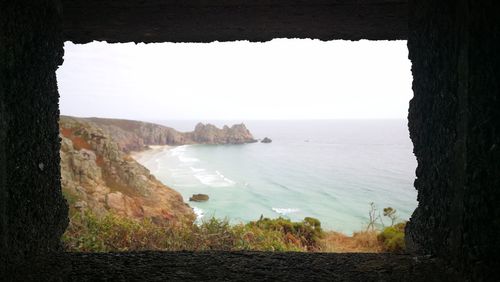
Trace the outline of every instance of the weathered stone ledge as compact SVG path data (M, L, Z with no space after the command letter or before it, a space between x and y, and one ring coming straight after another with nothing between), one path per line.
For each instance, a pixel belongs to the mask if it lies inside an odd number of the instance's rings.
M217 281L427 281L456 281L460 280L438 267L442 265L430 257L416 257L408 255L378 254L293 253L245 252L127 252L125 253L65 253L42 259L43 263L37 265L38 272L32 271L27 279L50 280L54 274L65 281Z

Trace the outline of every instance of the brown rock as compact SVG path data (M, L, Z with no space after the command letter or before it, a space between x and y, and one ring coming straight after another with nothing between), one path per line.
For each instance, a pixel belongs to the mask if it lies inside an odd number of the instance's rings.
M63 192L67 198L73 199L78 206L82 206L80 202L85 201L89 209L99 215L109 212L118 215L135 219L150 218L156 218L158 222L179 221L185 221L192 222L196 216L190 207L184 203L181 194L164 185L149 173L147 169L126 155L112 137L94 123L81 118L61 117L60 122L61 140L61 180ZM78 208L73 204L73 208Z
M205 194L193 194L193 196L189 198L189 201L200 202L204 202L209 200L209 196Z

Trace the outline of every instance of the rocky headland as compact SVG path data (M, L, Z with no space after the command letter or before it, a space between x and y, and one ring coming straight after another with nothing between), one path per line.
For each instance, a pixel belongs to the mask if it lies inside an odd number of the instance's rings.
M94 118L78 118L81 120L91 122L96 126L107 132L118 144L123 152L140 151L149 145L174 145L197 144L240 144L257 142L244 124L236 124L231 127L225 126L221 129L211 124L198 123L193 132L180 132L172 128L152 123L138 121L118 119Z
M233 125L232 127L225 126L221 129L209 124L198 124L193 132L180 132L168 127L151 123L129 120L94 118L80 118L65 116L61 116L59 121L61 142L61 181L63 192L70 206L72 212L88 209L98 215L110 213L135 219L151 218L155 223L187 221L192 222L195 218L194 212L183 200L181 195L176 191L160 182L144 167L137 162L128 154L132 151L142 151L150 145L216 144L239 144L255 142L254 138L244 124Z
M236 124L229 128L226 124L222 129L220 129L211 124L198 123L195 128L193 132L186 133L187 138L195 143L202 144L237 144L252 143L257 142L249 131L244 124Z

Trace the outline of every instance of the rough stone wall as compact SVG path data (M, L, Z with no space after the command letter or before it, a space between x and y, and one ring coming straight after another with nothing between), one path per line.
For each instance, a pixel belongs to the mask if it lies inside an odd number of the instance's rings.
M59 144L58 131L58 97L55 71L62 62L63 46L63 8L59 0L2 0L0 4L0 156L0 266L15 265L44 253L60 249L60 237L67 225L67 206L60 190ZM242 1L237 3L227 0L214 5L213 1L167 1L148 1L64 1L75 5L67 8L64 29L71 32L66 38L74 38L75 42L85 42L96 39L109 39L116 42L145 41L203 41L248 39L258 41L271 39L275 37L308 37L326 39L342 38L347 39L403 39L406 31L405 16L406 0L368 0L336 1L333 6L325 0L307 6L305 1L280 0L271 5L266 1Z
M2 267L18 264L28 258L59 249L61 236L67 226L67 207L61 193L60 182L58 122L58 95L55 71L62 62L63 46L61 35L61 11L57 1L48 0L30 1L9 0L0 2L0 84L0 115L1 119L0 148L0 195L1 241Z
M500 245L500 190L500 157L499 148L500 136L499 115L500 103L498 79L499 69L499 34L496 6L493 1L449 1L430 1L414 0L409 2L410 14L408 47L412 64L414 97L410 103L409 120L410 134L414 144L414 151L418 161L415 186L418 191L419 204L407 228L407 245L412 251L435 254L476 279L492 277Z
M406 39L407 29L407 0L187 0L123 0L119 1L105 0L62 0L64 11L64 39L78 43L86 43L94 40L112 42L201 42L242 40L257 41L266 41L275 38L311 38L325 40L343 39L348 40L370 39L375 40L385 40Z
M416 186L419 192L419 205L412 218L407 230L408 245L412 251L434 254L450 262L477 280L493 277L500 250L500 117L499 76L500 70L498 4L491 0L478 1L468 0L410 0L408 45L413 66L415 96L410 105L409 120L410 132L418 162ZM9 257L9 263L59 248L59 239L67 224L67 208L60 190L58 119L58 98L55 71L62 62L62 26L60 6L57 0L20 1L20 0L0 1L0 248L1 267L5 266L5 259ZM202 41L247 39L259 41L279 37L310 37L324 39L403 39L401 24L397 17L406 3L402 1L367 1L336 1L333 6L325 1L312 5L301 15L302 1L265 7L230 5L207 5L203 7L175 5L167 8L179 8L180 16L171 9L165 14L155 13L146 17L154 6L136 9L122 1L95 1L85 10L86 1L73 1L76 6L68 7L64 26L66 37L78 42L100 39L119 41ZM166 20L157 27L159 31L155 31L155 22L158 18ZM387 14L374 14L372 8ZM145 27L134 24L147 21Z
M7 127L5 105L5 92L3 84L4 84L2 77L0 77L0 250L6 250L7 246L7 225L6 204L8 200L6 181L7 177L6 164L6 154L5 150L6 138L6 129ZM3 74L4 61L2 56L5 52L5 48L4 44L1 44L4 40L4 36L1 30L4 30L4 22L0 20L0 69L0 74ZM6 252L0 252L0 273L5 273Z
M498 1L467 1L472 12L466 16L469 24L465 40L468 44L467 49L468 59L464 64L464 82L467 89L467 108L469 115L467 122L468 137L466 142L467 154L466 185L464 193L464 219L462 223L464 227L463 239L466 264L476 276L474 279L479 279L483 273L493 278L492 270L500 272L500 261L498 257L500 253L500 53L500 9ZM495 273L498 279L500 273Z

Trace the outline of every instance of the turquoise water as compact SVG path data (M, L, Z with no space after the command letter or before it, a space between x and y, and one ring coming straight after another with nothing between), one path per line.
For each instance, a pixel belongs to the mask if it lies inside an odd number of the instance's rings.
M364 227L368 221L369 202L374 202L379 209L390 206L396 209L401 219L408 219L417 205L416 192L412 185L415 177L416 160L412 152L412 144L408 135L407 122L403 120L330 120L326 121L250 121L244 122L256 138L270 137L274 142L267 144L258 143L241 145L188 145L148 151L137 156L138 161L147 167L161 181L181 193L186 201L193 194L200 193L209 194L210 201L202 203L189 203L201 217L214 216L229 219L233 222L244 222L257 219L262 215L269 217L284 216L296 221L308 216L318 218L325 229L351 233ZM194 129L195 122L185 121L161 122L180 130ZM219 126L229 122L214 122Z

